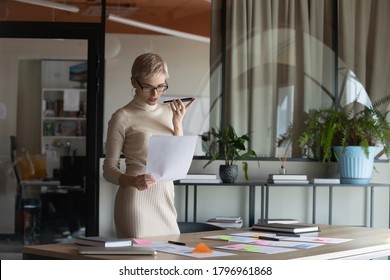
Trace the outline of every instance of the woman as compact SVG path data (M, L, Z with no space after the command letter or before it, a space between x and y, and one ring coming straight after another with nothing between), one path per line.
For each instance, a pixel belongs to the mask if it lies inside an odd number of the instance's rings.
M167 104L158 103L159 99L168 88L167 80L169 76L166 63L159 55L147 53L136 58L133 64L131 72L131 82L135 94L133 99L125 106L116 111L112 116L108 124L106 147L106 156L103 166L103 175L106 180L119 186L115 199L114 217L117 234L119 238L136 238L150 236L174 234L180 233L177 224L177 214L174 205L174 187L173 182L162 182L157 183L153 175L145 174L148 145L149 137L153 135L174 135L179 136L183 135L183 129L182 122L187 109L191 106L194 100L186 105L179 99ZM121 172L119 168L119 162L121 151L125 157L126 173Z

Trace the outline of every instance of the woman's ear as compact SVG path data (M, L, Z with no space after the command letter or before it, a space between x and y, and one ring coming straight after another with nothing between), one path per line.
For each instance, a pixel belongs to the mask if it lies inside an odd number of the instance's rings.
M131 78L131 83L134 88L136 88L137 84L135 79L132 77Z

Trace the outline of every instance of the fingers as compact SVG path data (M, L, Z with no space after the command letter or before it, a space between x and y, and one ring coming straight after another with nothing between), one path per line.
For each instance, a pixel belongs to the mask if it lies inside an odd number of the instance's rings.
M192 105L195 100L196 99L193 99L188 103L185 105L183 101L180 99L174 99L171 103L170 101L170 106L174 114L179 115L184 115L187 109L189 109Z
M192 99L190 102L185 105L186 110L188 110L192 105L195 101L195 99Z
M152 186L156 183L156 180L154 176L153 175L145 174L141 174L143 175L138 175L136 178L136 182L135 186L138 190L142 191L147 189Z

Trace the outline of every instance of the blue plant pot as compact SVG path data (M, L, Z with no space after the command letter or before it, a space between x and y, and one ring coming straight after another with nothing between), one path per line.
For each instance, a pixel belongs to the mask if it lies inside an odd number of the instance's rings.
M238 176L238 166L236 165L220 165L219 171L220 179L225 183L234 183L236 180Z
M333 147L338 163L338 169L340 176L340 182L343 184L368 184L371 179L374 166L374 160L378 147L369 147L369 156L367 157L364 153L363 147L357 146L348 146L343 153L343 147L336 146L338 147Z

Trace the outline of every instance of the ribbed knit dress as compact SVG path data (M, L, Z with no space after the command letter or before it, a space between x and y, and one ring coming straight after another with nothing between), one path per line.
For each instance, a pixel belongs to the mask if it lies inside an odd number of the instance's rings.
M126 168L126 173L135 176L145 173L149 137L153 135L173 135L172 112L168 104L149 105L135 96L133 100L113 114L108 124L106 147L106 154L103 166L103 177L108 181L119 186L118 179L122 173L119 168L119 160L122 151L125 158ZM160 182L145 190L141 191L134 187L119 187L115 197L114 216L116 230L118 238L136 238L161 235L180 234L177 224L177 214L174 204L174 187L173 182Z

